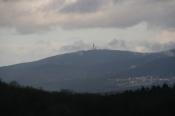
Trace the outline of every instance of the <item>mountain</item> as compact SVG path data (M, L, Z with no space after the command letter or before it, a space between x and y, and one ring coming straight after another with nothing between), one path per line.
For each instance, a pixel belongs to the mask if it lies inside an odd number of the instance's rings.
M0 67L0 78L8 82L14 80L18 82L23 85L30 85L36 87L41 87L45 89L50 90L70 89L75 91L84 92L101 92L119 90L125 89L128 87L134 87L139 84L145 84L143 80L148 76L154 76L159 81L159 77L163 77L170 78L175 77L175 50L171 50L163 52L155 53L141 53L125 51L111 50L91 50L87 51L82 51L71 53L59 55L43 59L38 61L26 63L18 64L10 66ZM130 86L130 78L134 79L139 76L143 83L137 83L138 80L134 80L137 84Z

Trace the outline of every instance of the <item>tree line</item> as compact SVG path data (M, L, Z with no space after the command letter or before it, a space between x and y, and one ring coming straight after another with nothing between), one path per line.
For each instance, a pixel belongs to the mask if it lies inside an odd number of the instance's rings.
M153 116L151 115L158 116L175 116L175 86L169 86L165 84L162 86L152 86L151 88L147 88L143 87L139 89L135 90L130 90L120 93L111 93L101 94L79 93L75 93L70 91L50 92L39 89L37 89L30 87L25 87L21 86L15 82L10 83L6 83L0 80L0 115L3 116Z

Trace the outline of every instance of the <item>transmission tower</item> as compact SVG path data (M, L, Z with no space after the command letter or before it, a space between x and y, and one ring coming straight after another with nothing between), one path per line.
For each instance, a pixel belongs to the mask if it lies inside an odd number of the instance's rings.
M96 50L96 47L94 43L93 44L92 49L95 50Z

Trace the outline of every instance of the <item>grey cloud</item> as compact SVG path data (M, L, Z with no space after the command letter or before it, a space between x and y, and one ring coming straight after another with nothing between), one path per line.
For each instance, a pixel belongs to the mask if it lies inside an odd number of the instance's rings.
M46 17L45 13L40 10L40 6L39 2L40 0L4 0L0 0L0 28L13 28L13 29L25 34L28 33L42 32L43 30L47 30L52 28L53 25L55 25L55 23L49 21L48 18L46 19L47 15Z
M152 41L146 41L148 40L140 41L130 41L124 40L114 39L107 43L108 48L113 49L126 50L130 50L140 52L155 52L164 51L172 49L175 49L175 41L173 42L167 42L163 43ZM167 39L166 37L165 39Z
M100 7L101 7L107 3L107 0L79 0L75 2L66 6L60 10L61 12L66 13L91 13L91 12L93 13L100 9Z
M79 20L76 23L76 20L69 21L69 23L64 25L65 26L67 26L67 28L78 28L97 27L108 27L106 28L112 27L123 28L132 26L142 22L146 22L147 23L151 26L157 26L163 28L174 28L175 26L175 20L174 22L175 16L174 14L175 10L175 1L171 0L168 0L168 2L161 2L161 0L152 0L155 2L149 1L150 2L143 0L136 0L132 1L126 0L119 5L117 4L113 4L113 5L106 8L101 15L97 15L94 17L87 17L87 19Z
M114 39L112 40L108 43L109 47L113 47L116 48L114 47L121 48L126 48L127 45L125 44L127 44L126 41L122 40Z
M175 49L175 42L165 43L166 44L154 43L149 43L147 42L146 44L146 41L143 45L149 50L147 51L160 51L172 49Z
M51 29L54 27L61 27L66 29L89 28L124 28L133 26L142 22L146 22L148 25L157 27L167 29L175 28L175 0L78 0L71 3L67 3L63 0L30 0L32 1L26 0L0 0L0 27L2 28L6 27L15 29L23 33L31 33Z
M83 50L87 50L90 49L90 45L81 40L80 41L76 41L71 44L65 45L60 48L60 51L63 52L71 52Z

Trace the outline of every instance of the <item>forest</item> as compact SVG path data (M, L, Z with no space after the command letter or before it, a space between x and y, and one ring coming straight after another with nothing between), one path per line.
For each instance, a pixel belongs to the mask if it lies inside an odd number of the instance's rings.
M40 89L30 87L20 86L17 82L6 83L0 80L0 115L3 116L152 116L150 115L159 116L175 116L175 86L169 86L165 84L161 86L153 86L149 88L143 87L139 89L135 90L130 90L120 93L114 92L101 94L79 93L71 92L73 91L64 90L57 92L51 92Z

